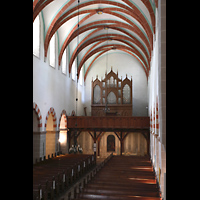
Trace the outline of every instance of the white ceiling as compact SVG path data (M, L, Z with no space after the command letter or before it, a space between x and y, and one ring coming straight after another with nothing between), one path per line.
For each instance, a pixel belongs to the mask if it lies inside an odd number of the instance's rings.
M151 52L153 48L153 36L155 32L155 5L154 0L95 0L91 1L85 0L81 0L78 4L78 0L35 0L33 3L33 21L39 13L42 12L44 25L45 25L45 40L44 45L46 54L49 46L49 42L53 34L57 32L59 39L59 62L61 61L63 52L67 46L70 48L69 71L71 71L72 62L75 58L77 52L79 63L78 68L80 72L81 64L86 62L87 55L91 55L87 59L91 58L95 59L99 54L107 51L114 51L111 49L115 46L118 51L124 51L138 59L143 67L148 78L150 68ZM77 49L78 43L81 50L78 54ZM98 9L99 10L103 11L103 14L97 14ZM77 26L79 20L79 30ZM79 38L76 37L79 32ZM106 27L110 27L107 29L103 29ZM107 40L112 38L112 40Z

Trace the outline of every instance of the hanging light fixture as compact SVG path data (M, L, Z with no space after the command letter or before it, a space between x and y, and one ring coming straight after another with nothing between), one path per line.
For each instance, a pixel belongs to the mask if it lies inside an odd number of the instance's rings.
M78 0L78 20L77 31L78 29L77 34L77 67L75 68L76 80L76 94L75 92L76 96L76 103L75 101L76 105L76 114L78 117L77 113L78 99L78 64L79 60L78 62L79 47L79 6L80 0ZM75 126L77 127L77 117L76 120ZM76 132L77 134L77 129Z
M101 10L97 10L97 14L101 15L102 13L103 15L103 11Z

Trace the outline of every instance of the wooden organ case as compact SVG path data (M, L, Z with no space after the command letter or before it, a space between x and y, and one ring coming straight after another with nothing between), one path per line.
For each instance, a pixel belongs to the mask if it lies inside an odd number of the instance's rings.
M118 71L116 75L112 70L107 74L105 74L105 78L101 82L98 78L98 75L94 81L92 79L92 85L91 112L92 116L132 116L132 77L130 81L127 77L123 80L119 78L118 77Z

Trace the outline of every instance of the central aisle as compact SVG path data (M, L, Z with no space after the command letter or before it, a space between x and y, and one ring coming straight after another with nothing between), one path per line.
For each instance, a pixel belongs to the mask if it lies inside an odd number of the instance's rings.
M96 176L83 190L78 196L77 199L82 200L99 199L99 200L103 199L122 200L161 200L159 190L157 187L155 176L152 165L151 166L150 158L147 156L142 157L138 156L114 156L102 169Z

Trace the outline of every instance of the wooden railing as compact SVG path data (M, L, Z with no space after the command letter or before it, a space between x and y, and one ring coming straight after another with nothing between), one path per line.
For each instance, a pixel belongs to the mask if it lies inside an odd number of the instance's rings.
M79 116L69 116L67 120L67 125L69 129L72 128L72 129L76 128L80 129L80 128L84 129L91 128L100 128L98 129L104 128L108 128L115 129L113 128L119 129L123 128L124 129L148 129L150 126L150 118L148 117L130 117L126 116L114 117L108 117L86 116L87 117Z

